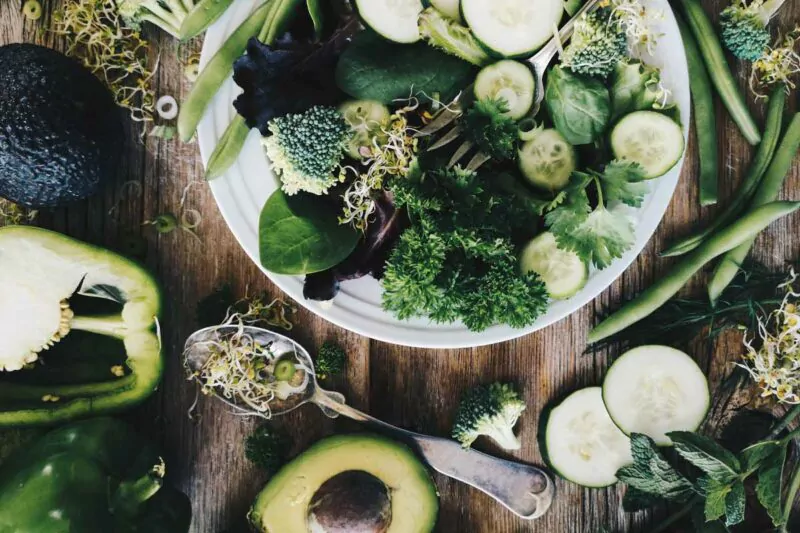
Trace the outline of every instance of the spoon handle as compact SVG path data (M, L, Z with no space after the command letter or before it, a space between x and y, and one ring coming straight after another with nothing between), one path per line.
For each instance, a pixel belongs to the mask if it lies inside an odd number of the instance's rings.
M433 469L449 477L459 480L488 494L520 517L527 519L534 519L543 515L550 507L554 494L554 484L549 475L539 468L490 456L475 450L462 448L460 444L452 440L419 434L399 428L352 408L327 392L320 389L312 401L324 409L336 412L351 419L376 426L413 443L417 451Z

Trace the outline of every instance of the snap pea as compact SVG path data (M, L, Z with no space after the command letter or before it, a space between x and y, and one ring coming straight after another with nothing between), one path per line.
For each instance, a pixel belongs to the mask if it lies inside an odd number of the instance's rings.
M726 108L748 142L753 146L761 140L760 132L745 103L744 98L737 85L726 59L716 31L710 21L699 0L679 0L685 15L686 21L696 40L707 67L710 77Z
M700 270L706 263L752 238L774 221L800 208L800 202L773 202L761 206L749 212L731 225L717 233L699 247L694 252L683 259L668 273L616 312L604 320L590 332L588 342L594 343L622 330L648 316L659 308L678 292L694 274Z
M780 193L785 179L792 167L793 161L800 148L800 113L795 113L788 127L762 182L752 200L751 211L776 199ZM721 294L737 274L741 265L747 256L754 242L756 234L725 254L717 265L709 281L708 290L710 301L715 304Z
M183 104L180 111L177 125L180 138L183 142L188 142L193 137L198 125L204 114L208 105L232 71L233 63L245 50L248 40L257 33L263 25L274 3L282 0L270 0L255 11L235 30L200 73L192 89Z
M701 206L717 204L718 198L718 158L716 124L713 98L711 84L708 73L704 64L695 39L680 16L676 16L684 46L690 80L690 87L693 109L693 115L697 139L700 165L699 180L699 198Z
M201 0L192 8L184 19L179 30L181 40L188 40L195 37L203 32L221 16L232 4L233 0Z
M718 229L728 224L745 209L759 185L774 155L780 136L786 99L786 92L783 86L776 88L770 96L763 139L759 144L753 160L734 197L727 207L705 228L676 242L668 249L660 254L665 257L682 255L694 249Z
M223 175L233 164L236 160L246 139L249 134L250 130L247 126L243 117L237 114L232 121L222 136L217 142L216 147L210 157L206 168L205 179L212 180Z

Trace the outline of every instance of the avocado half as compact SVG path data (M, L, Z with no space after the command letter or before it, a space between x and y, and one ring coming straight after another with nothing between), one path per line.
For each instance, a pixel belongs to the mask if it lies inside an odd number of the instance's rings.
M108 89L90 72L77 62L54 50L30 44L12 44L0 47L0 168L0 196L29 208L57 207L88 197L97 191L101 183L111 179L119 168L124 136L123 114Z
M409 448L386 438L368 434L334 436L321 440L281 469L268 483L256 498L249 515L250 522L257 531L264 533L428 533L433 531L438 513L438 493L426 469Z

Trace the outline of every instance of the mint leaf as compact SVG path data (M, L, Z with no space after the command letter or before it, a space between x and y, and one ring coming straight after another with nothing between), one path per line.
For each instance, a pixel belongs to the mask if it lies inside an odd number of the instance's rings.
M692 483L673 468L658 451L655 442L646 435L635 433L631 433L631 450L634 463L618 470L616 477L624 483L642 492L660 497L668 500L683 501L695 493Z
M645 177L644 169L638 164L633 162L615 160L608 164L600 175L604 198L607 203L617 201L633 207L640 207L649 189L648 185L642 181Z
M741 462L745 471L749 472L757 469L762 462L778 451L784 444L780 441L771 440L756 443L742 450L740 454Z
M770 455L763 461L758 469L758 481L756 487L756 493L758 500L768 513L774 525L780 527L783 523L783 517L781 500L783 473L787 450L786 446L781 446Z
M726 526L732 526L738 524L744 521L746 501L744 485L742 481L736 481L730 488L730 490L725 498L725 504Z
M689 462L707 474L710 478L724 483L728 483L737 477L741 472L741 464L734 454L711 439L691 432L679 431L666 434L673 442L676 452Z
M624 511L629 512L635 512L653 507L664 502L664 500L660 496L644 492L632 486L628 486L622 500L622 506Z
M731 490L731 486L725 483L720 482L710 478L700 478L699 483L705 495L704 513L706 521L714 521L724 516L726 512L726 498Z
M703 506L701 505L697 505L692 509L691 518L695 533L730 533L728 528L723 525L720 521L716 521L707 522L705 518Z

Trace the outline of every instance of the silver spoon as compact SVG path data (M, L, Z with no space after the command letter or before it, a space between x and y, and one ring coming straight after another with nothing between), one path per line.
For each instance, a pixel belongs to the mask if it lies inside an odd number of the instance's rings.
M292 353L299 365L309 370L303 390L284 401L278 401L271 405L271 416L282 415L307 403L318 405L328 417L334 418L340 415L375 426L410 443L433 469L445 475L463 482L488 494L517 515L526 519L534 519L543 515L550 507L554 494L554 484L548 474L536 467L496 458L474 450L462 448L460 444L452 440L424 435L398 428L346 405L344 395L322 389L316 381L312 359L306 350L296 342L280 334L252 326L245 326L243 330L236 326L218 326L199 330L190 336L186 343L184 352L185 364L190 371L199 372L205 365L212 352L210 347L217 341L242 331L260 345L270 347L270 352L277 357ZM238 410L261 416L265 414L247 408L240 403L215 395Z

